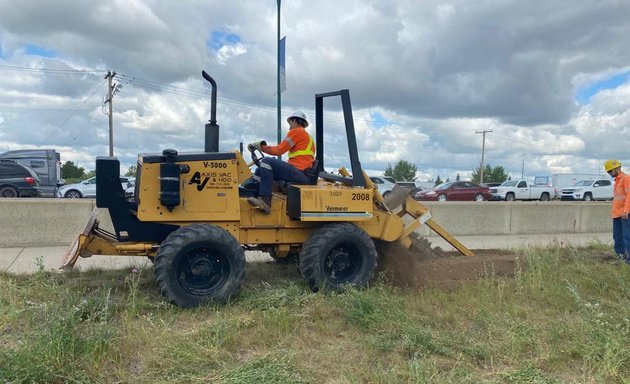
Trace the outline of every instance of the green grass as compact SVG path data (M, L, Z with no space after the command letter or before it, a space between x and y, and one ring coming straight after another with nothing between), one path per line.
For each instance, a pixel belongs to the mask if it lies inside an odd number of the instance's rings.
M630 383L630 267L600 255L613 253L607 246L595 244L586 248L522 249L516 275L513 279L499 279L492 276L451 289L400 290L379 279L368 289L340 294L311 294L295 266L261 263L248 264L248 276L240 295L226 305L186 310L170 306L158 295L151 270L86 271L65 274L40 271L30 276L0 274L0 383L200 383Z

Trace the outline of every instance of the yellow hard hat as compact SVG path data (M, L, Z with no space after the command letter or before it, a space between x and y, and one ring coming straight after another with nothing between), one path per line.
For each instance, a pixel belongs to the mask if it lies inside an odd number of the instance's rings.
M617 160L613 159L609 159L611 160L607 160L604 164L604 167L606 172L609 172L614 169L621 167L621 163Z

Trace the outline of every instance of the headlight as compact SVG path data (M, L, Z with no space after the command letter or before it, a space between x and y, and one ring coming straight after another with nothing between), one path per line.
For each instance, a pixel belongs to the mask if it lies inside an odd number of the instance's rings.
M434 195L437 193L433 191L429 191L431 192L427 192L427 195Z

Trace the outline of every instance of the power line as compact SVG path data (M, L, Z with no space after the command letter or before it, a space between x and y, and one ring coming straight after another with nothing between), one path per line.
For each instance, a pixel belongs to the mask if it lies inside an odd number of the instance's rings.
M23 110L31 111L50 112L66 112L73 111L76 109L74 108L66 108L62 109L56 108L42 108L26 107L18 106L4 105L0 105L0 108L8 109ZM85 109L80 109L78 110L88 111L92 109L87 109L87 108Z
M17 66L5 65L0 65L0 69L16 71L25 72L39 73L58 74L64 74L83 75L88 74L92 75L96 75L99 70L95 69L87 69L83 70L71 69L64 69L42 68L38 68Z
M85 104L99 89L104 85L106 81L103 81L88 97L84 99L82 103L76 108L54 129L51 132L42 142L40 146L42 145L58 130L79 110L81 106Z
M556 145L549 145L542 142L531 141L519 138L502 133L494 132L493 137L497 136L502 139L510 142L522 144L524 145L536 147L543 150L549 150L549 152L556 152L559 150L563 150L567 147L560 144Z
M134 76L119 73L117 76L127 84L137 87L169 94L191 98L199 100L204 100L208 98L207 93L195 91L185 88L150 80L138 78ZM100 69L60 69L38 68L4 65L0 65L0 69L36 73L67 75L91 75L96 76ZM514 143L518 143L554 152L565 148L561 145L548 145L541 142L535 142L505 134L498 132L494 132L495 138L501 138ZM257 111L272 114L273 112L272 107L250 104L238 99L222 96L220 103L226 105L252 111ZM358 121L357 125L364 124L372 128L384 127L390 125L397 127L413 129L432 130L440 129L440 127L429 127L426 125L414 124L410 124L398 122L394 123L375 121ZM335 117L328 115L325 119L326 123L331 124L342 125L344 121L342 117ZM28 108L24 107L10 106L3 105L2 108L19 109L27 109L45 111L55 111L55 109ZM58 126L62 127L72 115L81 109L76 108L71 110L67 109L57 111L71 111L70 115ZM92 93L87 99L83 101L83 105L94 94ZM288 113L288 110L283 110L282 113ZM314 112L310 110L311 115ZM104 85L100 84L99 88Z

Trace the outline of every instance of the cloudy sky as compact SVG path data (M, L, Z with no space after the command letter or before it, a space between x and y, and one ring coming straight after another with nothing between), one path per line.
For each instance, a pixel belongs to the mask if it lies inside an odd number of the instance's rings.
M481 161L482 131L487 129L485 164L504 166L513 177L570 172L601 173L602 162L613 157L630 164L628 141L630 134L630 2L626 0L456 0L452 1L376 0L283 0L281 34L286 37L286 91L282 93L282 120L294 110L303 110L314 120L314 94L349 88L362 166L375 174L402 159L417 165L418 179L468 177ZM0 151L28 148L57 148L63 159L93 170L95 157L108 154L108 117L102 112L107 88L104 77L108 70L115 71L119 91L114 98L114 151L125 167L134 163L138 153L173 148L183 151L203 150L204 125L210 117L210 86L200 77L203 68L218 82L218 112L221 151L258 139L276 140L277 1L270 0L245 1L201 0L196 1L142 0L79 1L0 0ZM325 102L326 166L349 165L339 102Z

